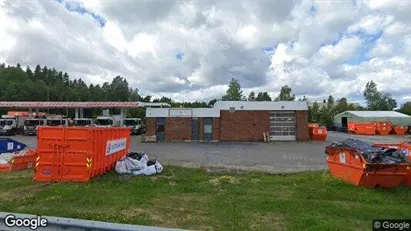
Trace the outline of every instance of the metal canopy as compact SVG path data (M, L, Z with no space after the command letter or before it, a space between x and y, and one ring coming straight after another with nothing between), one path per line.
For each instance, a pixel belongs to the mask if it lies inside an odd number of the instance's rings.
M0 101L0 108L138 108L144 106L137 102L46 102L42 102L36 101L38 102L18 101Z

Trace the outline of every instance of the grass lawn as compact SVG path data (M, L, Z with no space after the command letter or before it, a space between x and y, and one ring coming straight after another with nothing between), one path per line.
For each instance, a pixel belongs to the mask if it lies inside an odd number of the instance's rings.
M411 219L411 188L379 189L371 189L357 188L330 177L327 172L318 171L289 175L268 175L260 173L234 174L224 174L208 173L203 169L194 169L165 166L164 173L154 177L135 177L127 181L122 180L114 171L85 184L69 183L46 184L32 182L32 171L25 171L0 174L0 211L47 215L124 223L203 230L368 230L372 229L372 220L380 218L403 219Z

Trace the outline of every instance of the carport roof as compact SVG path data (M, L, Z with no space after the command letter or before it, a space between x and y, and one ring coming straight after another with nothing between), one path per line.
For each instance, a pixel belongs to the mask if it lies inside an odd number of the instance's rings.
M80 102L46 101L0 101L0 108L128 108L151 107L170 107L170 105L166 103L156 103L134 102L110 102L106 101L102 102Z
M25 101L2 101L0 104L0 108L136 108L140 107L139 102L51 102L31 101L33 102Z
M410 118L410 116L394 111L346 111L337 115L338 116L345 113L349 113L359 117L397 117Z

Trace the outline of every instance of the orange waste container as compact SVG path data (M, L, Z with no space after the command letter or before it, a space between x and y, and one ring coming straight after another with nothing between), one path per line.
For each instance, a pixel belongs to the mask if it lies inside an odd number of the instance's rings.
M319 124L317 123L308 123L308 127L311 128L315 128L319 127Z
M411 163L411 143L403 142L399 143L401 144L373 144L374 147L391 148L395 148L401 150L403 154L407 156L408 161ZM411 187L411 171L408 171L408 172L404 180L404 185Z
M312 140L325 141L327 137L327 131L326 127L322 126L323 127L317 127L309 128L309 133L310 137Z
M375 135L376 130L375 129L374 123L355 123L355 134L360 135Z
M401 163L403 164L391 164L369 163L365 160L358 150L350 148L326 146L326 150L328 167L331 175L356 186L369 187L369 188L376 187L381 187L390 188L400 186L410 168L409 164Z
M21 155L13 157L10 161L10 163L4 164L0 164L0 172L7 172L21 170L30 169L34 167L34 164L37 156L36 154L36 150L32 149L28 149L21 152L25 152L25 155Z
M392 127L390 126L377 126L376 129L376 133L383 136L389 135L391 133Z
M39 127L38 133L37 152L38 155L35 166L35 172L34 181L47 181L58 182L62 181L85 182L96 176L102 175L113 168L118 160L128 153L130 148L130 128L110 128L88 127Z
M405 135L408 129L408 126L404 126L396 125L396 127L395 125L393 129L394 133L394 134L399 135Z
M355 122L347 122L347 126L349 134L350 133L355 133Z

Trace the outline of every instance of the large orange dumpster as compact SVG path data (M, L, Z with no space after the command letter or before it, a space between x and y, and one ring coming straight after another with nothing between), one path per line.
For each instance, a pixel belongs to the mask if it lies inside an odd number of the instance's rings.
M350 133L355 133L355 122L347 122L347 126L349 134Z
M311 128L318 128L319 126L319 124L317 123L308 123L308 127Z
M390 126L383 126L381 127L377 126L376 129L376 133L383 136L389 135L391 133L392 127Z
M315 127L309 128L309 134L311 139L314 140L322 141L326 140L327 136L327 131L326 127L322 126L323 127Z
M394 134L399 135L405 135L408 129L408 126L403 126L397 125L393 127L393 130Z
M402 153L406 156L407 156L408 161L411 163L411 143L403 142L399 143L401 144L373 144L374 147L389 148L395 148L401 150ZM411 171L408 171L408 172L404 180L404 185L411 187Z
M358 135L375 135L376 130L375 129L374 123L356 123L354 124L355 128L353 129L355 129L354 133Z
M409 164L402 163L396 164L368 163L357 149L341 147L326 146L327 161L331 176L332 175L356 186L369 187L383 187L390 188L399 186L401 184L410 168Z
M0 172L7 172L21 170L33 168L36 158L36 150L32 149L27 149L19 152L23 152L24 153L20 155L13 156L9 162L9 163L4 164L0 164Z
M38 156L35 166L35 172L34 181L50 181L54 182L63 181L88 182L91 178L105 173L113 168L118 160L129 152L130 142L130 128L110 128L88 127L39 127L38 134L37 152Z

